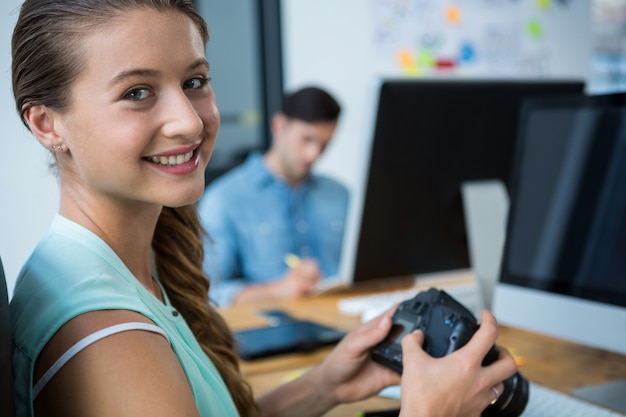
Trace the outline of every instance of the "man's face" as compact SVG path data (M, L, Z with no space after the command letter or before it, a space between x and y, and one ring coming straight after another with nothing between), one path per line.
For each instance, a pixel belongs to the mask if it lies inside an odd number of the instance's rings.
M289 119L282 115L278 115L275 119L273 145L276 149L279 160L281 172L289 183L296 184L303 180L311 171L313 164L322 154L331 140L336 127L336 121L327 121L311 123L296 119Z

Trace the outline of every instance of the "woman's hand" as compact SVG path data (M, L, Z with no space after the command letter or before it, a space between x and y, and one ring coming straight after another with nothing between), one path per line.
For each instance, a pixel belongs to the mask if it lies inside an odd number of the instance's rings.
M391 317L397 306L395 306L378 317L362 325L357 329L346 335L320 366L311 371L318 373L318 381L320 381L323 396L330 397L335 404L353 402L375 395L387 386L400 384L400 376L394 371L374 362L371 358L371 349L377 344L384 340L391 328L392 324Z
M295 380L283 385L257 399L262 416L275 417L298 416L303 417L324 415L331 408L341 403L348 403L376 395L383 387L400 384L400 376L394 371L374 362L370 357L372 348L386 337L392 326L391 317L396 306L382 315L362 325L357 329L347 334L321 364Z
M501 394L504 388L502 382L516 372L516 365L510 354L503 349L499 349L499 358L489 366L483 367L482 361L496 341L498 333L496 321L493 315L485 311L482 315L480 328L465 346L442 358L432 358L421 348L424 338L423 332L415 332L404 337L402 341L403 361L401 416L456 417L480 416L481 412L494 400L494 388Z

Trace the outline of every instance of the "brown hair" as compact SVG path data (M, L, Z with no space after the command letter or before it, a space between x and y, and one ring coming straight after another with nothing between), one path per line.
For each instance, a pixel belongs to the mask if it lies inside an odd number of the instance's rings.
M334 121L338 120L341 109L340 105L332 95L321 88L312 86L297 90L283 96L281 112L291 119L297 119L312 123Z
M38 105L44 105L62 113L71 106L71 86L86 65L81 44L84 34L133 9L150 8L160 11L177 11L189 17L195 23L206 44L209 35L205 21L197 12L190 0L26 0L22 6L12 39L12 84L17 110L25 124L23 116L26 109ZM208 299L209 281L202 269L203 250L202 243L202 232L195 205L176 208L164 208L158 221L152 244L155 255L157 272L174 307L180 311L203 349L220 373L226 384L241 416L254 416L258 414L250 386L242 378L235 353L233 336L224 320L210 304Z
M257 416L257 408L253 401L250 387L241 377L238 366L238 360L234 350L234 338L222 316L210 305L208 297L209 281L202 270L202 262L204 255L202 243L202 230L195 205L176 208L164 207L158 221L152 245L155 255L157 271L172 303L181 313L186 320L195 336L226 382L241 416Z

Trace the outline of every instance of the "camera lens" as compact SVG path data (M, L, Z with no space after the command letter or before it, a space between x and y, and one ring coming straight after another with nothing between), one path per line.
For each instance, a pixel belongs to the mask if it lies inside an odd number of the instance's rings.
M485 409L481 415L483 417L517 417L522 414L528 401L528 397L529 393L527 380L518 372L504 381L504 390L496 402Z

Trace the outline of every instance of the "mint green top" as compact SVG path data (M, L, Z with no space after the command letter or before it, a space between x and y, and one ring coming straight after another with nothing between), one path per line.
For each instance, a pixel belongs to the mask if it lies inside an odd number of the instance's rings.
M89 311L115 309L125 309L139 312L152 321L167 334L172 348L181 364L193 393L200 415L204 417L219 417L238 416L234 403L220 375L210 360L204 353L183 318L172 306L164 293L165 305L148 292L134 277L114 252L104 241L87 229L57 214L48 233L38 245L19 275L10 305L11 325L14 342L14 379L16 410L18 416L33 416L33 379L34 363L45 345L60 327L75 316Z

